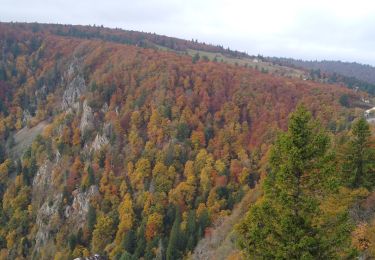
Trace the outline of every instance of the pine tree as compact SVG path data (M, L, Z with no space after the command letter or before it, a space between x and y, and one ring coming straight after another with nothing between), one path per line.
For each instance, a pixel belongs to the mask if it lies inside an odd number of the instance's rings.
M138 230L137 235L137 240L136 238L137 244L134 255L136 259L137 259L144 255L146 247L147 242L145 238L145 223L142 223Z
M192 58L192 62L195 64L198 60L199 62L200 57L199 52L195 53L195 54Z
M96 223L96 211L94 207L90 205L89 208L87 216L87 223L89 231L92 232L94 229L94 227Z
M187 226L187 232L186 236L188 240L187 239L187 244L186 246L189 251L193 250L196 243L196 235L195 237L196 229L196 215L194 210L191 210L189 213L188 217Z
M88 174L88 186L94 185L95 183L95 177L94 172L91 166L89 166L87 170Z
M73 251L77 244L77 236L75 234L71 234L68 239L68 242L69 248L72 252Z
M133 254L135 249L136 243L136 237L135 233L131 228L124 236L124 238L122 242L122 246L128 253Z
M270 161L270 171L266 178L264 186L264 197L262 201L251 207L245 219L238 227L240 237L239 244L243 248L250 258L273 259L330 259L334 256L335 241L330 241L314 221L319 214L319 202L315 195L319 181L323 182L321 173L322 163L325 159L329 141L327 136L317 131L313 125L310 113L300 105L290 119L287 133L280 135L272 149Z
M199 215L198 222L198 230L197 237L198 241L201 237L203 237L205 229L209 226L210 222L210 217L207 209L206 208L200 216Z
M134 258L127 252L125 252L121 255L120 260L131 260Z
M375 152L372 146L371 141L371 133L369 125L364 118L361 118L355 122L352 128L352 136L347 149L345 159L343 165L343 171L345 175L346 181L349 187L353 188L364 187L371 189L375 183Z
M178 251L179 243L179 237L181 233L180 230L181 217L180 216L179 210L176 210L176 214L174 222L171 230L166 253L166 259L169 260L178 259L179 255L179 249Z

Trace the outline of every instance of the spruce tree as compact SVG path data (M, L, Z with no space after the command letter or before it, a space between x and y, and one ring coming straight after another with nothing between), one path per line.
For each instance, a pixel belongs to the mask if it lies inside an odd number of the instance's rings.
M120 260L130 260L134 259L131 254L127 253L129 252L125 252L121 255Z
M94 172L91 166L89 166L87 172L88 170L88 184L89 188L90 186L95 184L95 177Z
M135 249L136 243L136 235L134 231L133 230L129 230L124 236L124 238L122 242L122 246L128 253L133 254Z
M199 61L200 57L199 52L197 52L192 58L192 62L195 63Z
M135 248L134 257L137 259L142 258L140 257L144 255L147 244L147 242L145 236L145 223L143 222L139 228L138 227L136 242L137 240L136 250Z
M89 231L92 232L94 229L94 227L96 223L96 212L95 208L91 205L90 204L87 216L87 223Z
M186 246L187 250L191 251L194 249L196 242L196 235L195 237L196 229L196 219L195 215L196 215L194 210L190 210L188 217L186 235L187 240L187 244Z
M179 210L176 210L176 214L174 222L171 230L166 253L166 258L167 260L171 260L178 259L179 257L179 237L181 234L180 227L181 219L180 215Z
M330 241L314 221L319 214L319 201L315 195L318 190L319 182L323 182L322 163L326 161L326 153L328 148L329 140L325 134L318 131L311 119L311 115L304 107L299 106L290 119L287 133L281 134L272 149L270 160L270 171L265 179L264 188L264 198L259 202L251 207L245 219L237 228L240 236L239 244L250 258L271 259L330 259L335 257L333 249L334 241Z
M371 135L370 126L364 118L361 118L355 122L352 128L351 136L345 156L344 155L343 171L345 175L345 181L349 187L353 188L364 187L370 189L374 186L375 182L375 152L371 142Z

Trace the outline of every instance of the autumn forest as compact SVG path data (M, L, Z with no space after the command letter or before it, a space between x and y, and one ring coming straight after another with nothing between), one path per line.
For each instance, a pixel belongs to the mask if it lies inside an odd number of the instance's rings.
M342 84L331 84L301 77L284 76L247 65L185 54L190 49L202 52L219 52L227 58L242 60L246 54L215 46L163 36L96 27L11 23L0 23L0 259L72 259L97 255L106 259L348 259L375 257L375 160L374 127L363 118L363 98L371 99L368 93L351 89Z

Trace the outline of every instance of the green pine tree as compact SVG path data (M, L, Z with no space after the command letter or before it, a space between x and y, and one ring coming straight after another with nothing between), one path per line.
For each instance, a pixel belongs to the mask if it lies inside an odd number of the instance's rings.
M352 128L352 134L350 142L349 140L348 148L345 155L343 166L343 170L345 177L347 183L349 187L353 188L364 187L370 189L374 186L375 182L375 152L373 147L371 143L371 135L370 126L364 118L361 118L355 122Z
M125 252L121 255L120 260L131 260L134 258L127 252Z
M200 57L199 52L195 53L195 54L192 58L192 62L195 63L199 61Z
M133 230L129 230L124 236L124 238L122 242L122 246L128 253L133 254L136 246L136 235L134 231Z
M96 222L96 212L95 208L91 205L90 204L87 216L87 223L89 231L92 232L94 229Z
M138 229L137 234L137 240L136 238L137 243L136 248L134 253L134 257L137 259L144 255L147 244L147 242L145 238L145 224L144 221Z
M188 217L187 226L187 232L186 237L188 240L187 239L187 244L186 246L187 250L191 251L194 249L196 242L196 235L195 237L196 229L196 215L194 210L190 210Z
M264 188L264 198L258 203L251 207L244 221L238 225L237 229L240 236L239 241L240 246L251 259L331 259L335 257L334 247L336 242L331 240L314 221L319 214L319 201L316 194L320 189L318 184L324 182L324 164L327 160L326 158L329 140L326 135L318 131L311 119L310 113L303 107L299 106L290 119L287 133L281 134L272 149L270 161L270 171L265 179Z
M88 169L88 186L94 185L95 183L95 177L94 172L91 166L89 166Z
M178 209L175 214L176 214L175 218L171 231L168 243L166 254L166 258L167 260L171 260L178 259L179 257L179 248L178 250L179 245L179 241L181 233L180 228L181 219L180 214Z

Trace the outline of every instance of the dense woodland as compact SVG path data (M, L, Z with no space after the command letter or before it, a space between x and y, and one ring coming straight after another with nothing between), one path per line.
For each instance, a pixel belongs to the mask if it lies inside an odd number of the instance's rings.
M56 35L74 37L86 39L99 39L111 42L119 43L157 49L157 48L162 47L177 51L186 51L189 49L200 51L215 52L224 54L233 57L250 57L246 53L233 50L217 45L208 44L200 42L196 39L189 40L185 40L158 34L124 30L119 28L113 29L95 25L91 26L70 25L56 24L47 24L31 23L27 24L23 23L11 23L6 26L12 26L16 28L20 28L37 33L48 33Z
M374 256L373 247L375 243L373 213L374 158L371 131L366 121L357 119L362 116L362 109L340 105L340 97L345 95L351 100L358 100L362 94L339 86L273 76L246 67L193 59L188 55L113 42L104 37L82 37L70 31L88 32L95 31L97 27L2 24L0 28L0 195L2 199L0 210L0 259L69 259L97 254L114 259L177 259L190 258L199 239L209 236L214 224L232 213L233 208L257 185L263 185L264 195L251 209L236 230L241 251L232 257L252 258L309 259L364 255ZM29 147L21 148L18 132L43 128ZM270 212L281 212L279 219L262 218ZM298 248L290 248L289 238L302 242ZM288 192L298 190L296 201L291 201ZM305 106L289 117L299 104ZM295 205L301 205L301 212L297 214ZM269 223L258 223L263 219Z

